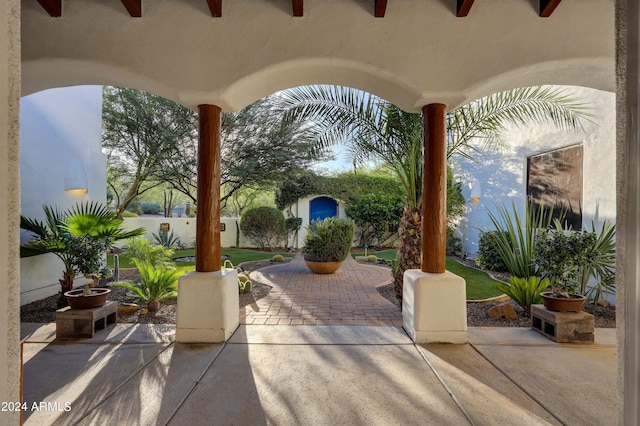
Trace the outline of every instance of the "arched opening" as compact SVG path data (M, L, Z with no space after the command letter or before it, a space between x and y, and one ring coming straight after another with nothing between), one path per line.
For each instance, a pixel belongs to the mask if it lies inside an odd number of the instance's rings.
M337 200L326 196L317 197L310 200L309 215L309 221L317 220L321 220L332 217L336 217L338 214L338 204Z

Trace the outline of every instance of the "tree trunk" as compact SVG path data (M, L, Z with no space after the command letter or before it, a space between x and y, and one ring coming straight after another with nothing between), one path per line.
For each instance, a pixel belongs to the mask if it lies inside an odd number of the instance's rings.
M65 271L63 273L63 279L58 279L61 286L61 290L59 294L59 298L57 303L58 307L63 307L68 305L67 299L64 295L65 292L73 290L73 286L74 278Z
M399 232L399 238L400 238L397 257L398 261L398 267L394 279L394 288L398 299L402 305L403 279L404 272L409 269L420 269L421 263L421 210L418 208L411 209L407 204L400 223Z

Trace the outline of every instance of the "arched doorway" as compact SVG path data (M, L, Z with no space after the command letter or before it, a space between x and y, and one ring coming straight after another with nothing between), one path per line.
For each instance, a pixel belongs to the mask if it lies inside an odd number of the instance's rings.
M316 220L322 220L326 218L335 217L338 215L338 201L330 197L324 196L323 196L312 199L310 202L309 221Z

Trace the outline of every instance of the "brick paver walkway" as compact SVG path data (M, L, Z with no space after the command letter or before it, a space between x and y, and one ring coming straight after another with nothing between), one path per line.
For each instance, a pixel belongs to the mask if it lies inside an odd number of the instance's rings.
M299 253L291 262L262 268L251 273L250 277L252 281L270 285L273 287L268 296L242 308L240 312L240 320L241 324L332 325L402 326L402 311L379 294L376 287L391 283L390 269L378 266L358 264L353 258L349 257L338 271L332 274L314 274L307 267Z

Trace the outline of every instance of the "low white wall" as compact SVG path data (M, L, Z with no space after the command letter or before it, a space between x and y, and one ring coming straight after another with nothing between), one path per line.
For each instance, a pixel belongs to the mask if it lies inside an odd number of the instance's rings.
M182 243L194 248L196 239L196 218L137 217L139 218L125 218L125 227L130 230L140 227L146 229L145 238L153 242L154 240L153 234L158 234L161 223L169 223L169 233L173 232L175 237L179 237ZM237 223L239 222L239 218L231 217L222 217L221 222L224 226L225 230L221 232L221 247L227 248L236 246ZM239 244L240 247L255 247L241 232ZM126 244L125 240L114 243L115 246L120 247Z

